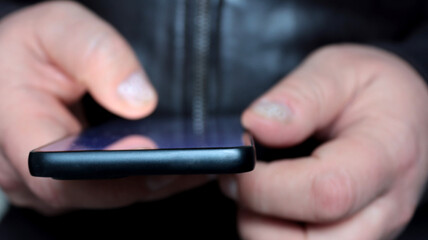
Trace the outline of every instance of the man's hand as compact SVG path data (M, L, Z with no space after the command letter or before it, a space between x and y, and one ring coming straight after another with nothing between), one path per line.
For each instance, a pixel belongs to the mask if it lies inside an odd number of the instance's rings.
M397 235L411 218L423 191L428 171L428 107L427 87L419 75L408 64L397 57L384 51L370 47L350 45L324 47L315 52L297 69L250 106L242 116L243 125L262 143L271 147L287 147L300 143L314 133L325 142L309 156L291 161L286 159L268 163L259 162L254 172L223 178L221 184L223 191L240 204L239 219L240 232L245 239L365 239L390 239Z
M30 150L72 133L78 132L82 127L80 120L70 109L76 109L79 100L87 90L104 108L123 117L134 119L146 116L154 110L157 102L157 95L127 42L108 24L84 8L74 2L50 2L37 5L15 13L2 20L0 24L0 154L0 186L13 204L33 208L46 213L51 213L76 208L103 208L123 206L134 202L159 198L205 182L205 177L180 177L176 176L136 177L113 180L63 181L31 177L29 173L27 159Z

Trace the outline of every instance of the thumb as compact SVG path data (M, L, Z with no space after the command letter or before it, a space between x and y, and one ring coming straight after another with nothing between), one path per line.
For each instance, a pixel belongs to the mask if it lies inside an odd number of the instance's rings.
M131 48L122 36L108 24L81 6L71 2L61 2L57 3L41 4L38 8L51 8L46 11L35 11L39 13L48 13L46 17L42 16L37 24L39 28L33 28L41 46L54 64L60 68L74 80L84 85L97 102L107 109L114 113L127 118L138 118L150 114L155 108L157 101L157 96L153 87L149 82L136 57Z
M242 123L254 136L260 142L271 147L285 147L298 144L315 132L326 127L338 117L345 107L351 98L355 89L355 78L350 70L343 67L339 70L336 66L345 66L346 54L340 53L340 47L328 47L317 51L306 59L297 69L258 99L242 114Z

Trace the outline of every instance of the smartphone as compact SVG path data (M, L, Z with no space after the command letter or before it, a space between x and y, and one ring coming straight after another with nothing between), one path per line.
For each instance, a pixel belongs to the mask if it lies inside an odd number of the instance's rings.
M250 171L254 168L256 155L253 141L250 135L244 132L238 116L219 116L210 118L204 124L203 129L196 129L190 118L182 117L150 117L140 120L129 120L117 119L100 126L88 129L77 135L67 137L31 151L29 155L29 168L31 175L39 177L49 177L57 179L98 179L115 178L139 175L168 174L221 174L240 173Z

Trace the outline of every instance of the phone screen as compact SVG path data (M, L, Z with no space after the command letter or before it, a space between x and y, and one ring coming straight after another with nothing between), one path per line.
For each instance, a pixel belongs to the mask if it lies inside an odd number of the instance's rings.
M37 149L37 151L42 152L78 151L99 150L117 150L146 149L177 149L200 148L223 148L248 146L252 143L243 139L245 136L238 117L228 116L223 116L210 119L205 123L204 130L195 130L190 118L171 117L153 118L149 118L135 121L123 120L116 120L104 125L89 129L76 136L71 136Z
M34 150L30 153L29 162L31 175L66 179L99 178L147 174L173 174L232 173L250 171L254 168L255 155L253 143L250 136L243 129L238 116L219 116L208 119L205 123L203 130L195 128L190 118L178 117L149 117L145 119L132 121L128 120L118 119L103 125L88 129L77 135L64 138Z

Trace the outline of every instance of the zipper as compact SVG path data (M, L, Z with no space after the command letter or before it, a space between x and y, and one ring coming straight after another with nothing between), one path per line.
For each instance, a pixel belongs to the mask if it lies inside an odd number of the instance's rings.
M186 80L186 38L187 26L186 24L188 12L188 5L187 0L176 0L171 6L174 12L173 32L172 37L173 35L173 67L173 72L172 76L174 81L172 85L171 94L174 97L171 102L174 106L174 110L176 114L183 114L185 106L186 99L184 98L186 91L185 92Z
M201 135L205 130L205 126L207 115L207 88L210 45L210 32L211 28L210 17L210 0L192 0L195 4L195 11L193 25L194 30L192 42L193 42L192 50L193 56L192 66L193 72L192 71L193 87L192 106L191 111L192 123L194 132Z

